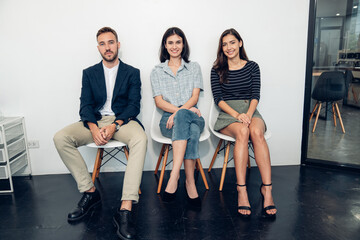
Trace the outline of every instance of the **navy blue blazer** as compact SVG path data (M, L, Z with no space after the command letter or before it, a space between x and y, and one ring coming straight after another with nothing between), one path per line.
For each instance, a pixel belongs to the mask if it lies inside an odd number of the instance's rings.
M131 120L135 120L142 126L141 122L135 117L140 113L141 88L140 71L137 69L120 61L115 83L111 107L116 116L116 120L123 120L125 125ZM89 128L87 122L97 123L102 117L99 111L105 103L107 98L105 78L102 62L99 63L84 70L83 69L82 87L80 101L80 117L85 127Z

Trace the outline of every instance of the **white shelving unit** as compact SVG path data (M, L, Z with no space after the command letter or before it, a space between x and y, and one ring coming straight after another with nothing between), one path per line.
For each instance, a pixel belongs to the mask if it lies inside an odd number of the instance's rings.
M29 154L27 143L25 124L23 117L6 117L0 121L0 180L8 179L10 184L10 189L6 190L0 189L0 193L4 193L13 192L13 188L12 175L20 171L24 171L27 165L29 170L27 175L31 175L31 170Z

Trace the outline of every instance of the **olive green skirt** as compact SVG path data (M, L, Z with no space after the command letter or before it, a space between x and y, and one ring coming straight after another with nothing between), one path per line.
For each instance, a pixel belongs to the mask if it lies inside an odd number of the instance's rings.
M214 129L215 131L219 131L224 128L231 124L236 122L240 122L239 120L231 116L223 111L222 110L219 114L219 115L215 124ZM250 104L250 100L229 100L225 101L229 106L239 113L246 113L248 110ZM252 117L255 118L259 118L263 120L265 127L265 132L267 128L265 122L262 117L258 110L256 109Z

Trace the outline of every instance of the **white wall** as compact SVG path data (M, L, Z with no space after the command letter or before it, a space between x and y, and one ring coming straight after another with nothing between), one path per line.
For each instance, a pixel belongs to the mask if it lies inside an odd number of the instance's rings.
M145 170L154 170L160 145L151 141L149 131L153 102L149 77L152 67L159 62L158 57L159 48L162 35L168 27L179 26L185 33L191 48L190 59L198 62L202 67L205 91L200 104L201 110L207 120L212 95L210 87L210 70L216 56L218 38L225 29L232 27L238 30L242 36L249 57L260 65L262 78L261 100L259 108L272 134L269 144L273 165L295 165L300 163L303 103L307 41L308 11L309 1L285 0L224 0L220 1L196 0L171 1L167 0L84 0L80 1L66 0L57 1L41 0L0 0L0 110L7 116L25 116L28 140L40 140L40 149L30 149L33 174L44 174L63 173L68 172L57 153L52 140L54 133L69 124L78 121L79 100L81 83L82 69L99 62L101 59L96 47L96 32L100 27L109 26L117 30L121 44L120 56L123 61L140 69L142 82L142 106L141 115L149 140ZM209 141L200 145L203 166L208 167L217 142L213 136ZM85 148L80 149L91 169L95 156L95 151ZM124 170L117 162L110 164L105 170ZM214 167L222 167L222 159L218 159Z

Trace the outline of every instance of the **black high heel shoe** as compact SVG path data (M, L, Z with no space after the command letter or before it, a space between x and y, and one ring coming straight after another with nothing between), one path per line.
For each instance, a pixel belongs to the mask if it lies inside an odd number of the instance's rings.
M169 193L165 191L164 192L162 196L162 200L167 203L174 201L176 198L176 194L179 188L179 179L178 181L177 188L175 192L173 193Z
M274 214L269 214L268 215L267 210L276 209L275 205L270 205L266 207L264 207L264 196L261 191L262 187L265 186L272 186L272 183L268 184L264 184L262 183L260 187L260 192L262 197L262 201L263 213L265 217L270 218L274 218L276 217L276 213Z
M201 200L199 196L195 198L190 198L187 192L186 184L186 180L184 183L186 196L187 198L188 203L193 207L197 208L201 208Z
M251 207L247 206L238 206L238 210L249 210L250 212L250 214L243 214L239 212L238 213L241 217L245 218L249 218L252 212L251 209ZM242 185L236 183L237 186L242 187L246 187L246 184Z

